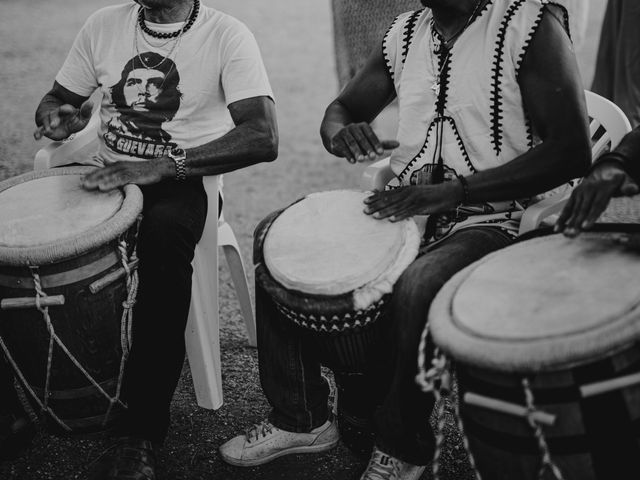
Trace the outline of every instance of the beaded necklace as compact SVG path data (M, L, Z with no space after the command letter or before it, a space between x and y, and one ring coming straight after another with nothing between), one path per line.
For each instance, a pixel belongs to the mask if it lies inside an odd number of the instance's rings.
M173 32L157 32L152 30L146 25L144 17L144 8L140 7L137 18L137 23L143 32L152 37L162 39L171 39L183 34L191 28L198 16L200 5L200 0L194 0L194 2L190 14L182 28Z

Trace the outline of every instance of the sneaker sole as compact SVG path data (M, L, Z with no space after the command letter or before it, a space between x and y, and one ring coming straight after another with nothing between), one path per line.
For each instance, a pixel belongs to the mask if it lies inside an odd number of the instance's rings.
M230 457L221 452L220 453L222 458L225 462L235 466L244 467L249 467L262 465L270 462L280 457L293 454L318 453L329 450L337 446L339 439L337 439L333 442L320 445L315 445L296 447L291 448L274 453L266 457L252 460L243 460Z

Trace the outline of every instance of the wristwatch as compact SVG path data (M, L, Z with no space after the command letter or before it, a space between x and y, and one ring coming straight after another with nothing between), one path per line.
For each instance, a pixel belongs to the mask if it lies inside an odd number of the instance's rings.
M168 152L168 157L172 159L175 165L175 170L176 174L175 179L178 181L182 181L186 180L186 153L184 149L178 147L174 147Z

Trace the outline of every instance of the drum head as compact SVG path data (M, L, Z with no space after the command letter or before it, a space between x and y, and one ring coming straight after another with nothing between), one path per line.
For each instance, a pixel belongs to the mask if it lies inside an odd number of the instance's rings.
M0 245L8 247L31 247L74 237L104 222L111 217L120 209L124 197L120 189L109 192L88 191L81 187L81 175L67 175L65 176L50 176L19 184L0 192L0 223L3 227L0 231Z
M585 233L574 239L556 235L525 241L494 253L475 263L452 278L436 297L429 315L430 330L435 342L453 357L471 364L507 371L527 371L571 365L612 353L636 341L640 333L640 253L626 248L619 240L626 235L619 233Z
M363 213L364 203L367 193L352 191L329 191L312 194L283 211L271 226L264 242L263 254L266 265L274 279L287 288L311 294L328 295L337 295L350 292L385 277L387 273L396 270L398 262L403 263L402 270L415 258L419 245L419 235L415 223L411 220L395 223L377 220ZM407 244L412 246L407 252ZM391 286L399 274L391 282Z
M142 211L142 193L136 185L130 185L109 192L87 191L81 187L81 178L95 169L94 167L66 167L31 172L0 182L0 265L20 266L48 264L71 258L116 239L132 226Z

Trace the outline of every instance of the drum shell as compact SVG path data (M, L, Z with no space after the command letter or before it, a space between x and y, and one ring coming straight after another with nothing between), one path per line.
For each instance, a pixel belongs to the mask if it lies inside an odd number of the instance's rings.
M64 295L65 305L49 307L49 314L56 334L79 362L110 396L115 396L122 353L120 345L120 325L124 302L127 298L126 278L121 278L93 294L89 288L92 283L122 267L118 250L118 243L115 241L84 253L75 258L41 266L38 270L44 292L49 296ZM49 407L76 433L96 432L107 428L117 417L120 407L116 406L106 419L109 403L59 347L54 345L50 385ZM1 311L0 332L12 356L28 382L41 400L44 392L48 355L49 335L42 313L35 308ZM0 298L5 299L36 296L29 267L0 266ZM58 433L64 432L53 419L48 419L48 427ZM129 231L129 239L133 239L133 232Z
M640 346L636 344L610 357L579 366L556 371L542 372L529 376L537 409L557 416L553 426L543 426L543 432L551 453L551 457L561 470L566 480L640 479L640 385L587 398L581 398L579 387L640 371ZM532 429L523 418L468 404L461 400L469 392L521 405L526 405L521 375L489 370L458 363L456 367L460 399L460 411L475 461L484 480L537 480L542 457Z

